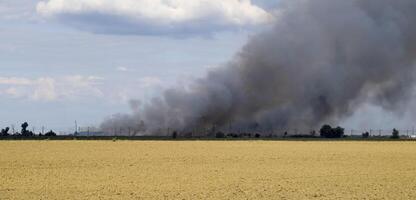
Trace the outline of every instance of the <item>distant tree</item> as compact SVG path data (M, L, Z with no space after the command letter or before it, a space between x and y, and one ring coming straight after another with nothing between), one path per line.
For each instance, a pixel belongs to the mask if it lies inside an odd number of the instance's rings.
M362 134L362 137L365 138L369 138L369 134L370 136L369 132L366 132Z
M23 136L32 136L35 134L32 132L27 130L27 129L29 125L27 122L25 122L20 126L22 127L21 134Z
M176 139L178 135L176 131L174 131L172 135L172 138L175 139Z
M11 128L7 127L6 128L1 130L0 135L1 136L9 136L9 133L8 133L10 129Z
M399 139L400 135L399 137L399 131L397 129L393 129L392 135L391 138L395 139Z
M24 136L27 131L27 127L29 126L27 122L24 122L21 126L22 130L21 131L22 136L23 134Z
M216 133L216 138L225 138L225 134L222 132L220 131Z
M331 126L326 124L327 125L323 125L320 130L320 135L321 137L330 138L340 138L344 136L344 133L345 129L341 127L332 128Z
M334 129L333 130L333 134L335 135L332 135L336 138L340 138L344 136L344 131L345 129L339 126Z
M316 135L316 131L314 130L313 129L310 133L312 137L315 137Z
M57 135L57 134L51 130L49 132L45 133L45 136L50 137L58 136Z
M256 133L255 136L255 138L260 138L262 136L258 133Z
M330 138L330 137L332 134L332 128L331 126L326 124L327 125L323 125L320 130L320 136L323 137Z
M284 137L285 137L289 134L288 133L286 130L284 133Z

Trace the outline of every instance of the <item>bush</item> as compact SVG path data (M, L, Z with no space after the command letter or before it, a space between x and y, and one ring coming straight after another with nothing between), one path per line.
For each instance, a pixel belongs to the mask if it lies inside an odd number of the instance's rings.
M172 135L172 138L175 139L176 139L178 134L177 133L175 130Z
M369 132L364 132L366 133L362 133L362 137L365 138L369 138L369 134L370 136Z
M393 130L391 138L394 139L399 139L400 135L399 137L399 131L397 129L393 129Z
M57 136L57 134L51 130L44 135L44 136L51 137Z
M258 133L256 133L255 136L255 138L260 138L262 136Z

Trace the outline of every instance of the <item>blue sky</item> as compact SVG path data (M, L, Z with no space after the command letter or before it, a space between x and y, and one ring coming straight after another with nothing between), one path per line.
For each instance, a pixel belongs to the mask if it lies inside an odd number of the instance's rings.
M27 121L38 130L42 126L63 131L71 130L76 119L81 126L97 125L106 117L118 112L129 112L130 108L128 103L130 99L148 99L172 84L181 84L192 78L203 76L207 69L226 63L244 44L248 37L262 27L251 27L251 24L235 25L210 23L203 29L198 26L189 28L191 33L181 30L175 30L175 26L184 27L188 22L178 22L171 31L157 30L153 33L133 32L129 34L118 33L115 28L103 33L97 33L94 28L86 29L84 27L109 26L108 24L95 23L87 18L98 18L102 16L88 15L82 18L66 19L60 16L45 16L38 8L40 3L54 3L54 1L12 0L0 0L0 102L2 106L0 126L18 125L23 121ZM253 1L251 6L267 11L272 10L276 2L266 1ZM117 21L127 30L152 29L151 25L121 23L126 19ZM83 28L77 27L66 21L77 21ZM105 20L114 17L104 12ZM196 19L191 23L209 23ZM149 23L158 24L157 19Z

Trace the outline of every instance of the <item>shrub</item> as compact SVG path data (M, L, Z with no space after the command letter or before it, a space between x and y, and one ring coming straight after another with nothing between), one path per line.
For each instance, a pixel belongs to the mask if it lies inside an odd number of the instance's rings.
M255 136L255 138L260 138L262 136L258 133L256 133Z
M45 133L45 136L50 137L58 136L57 135L57 134L51 130L49 132Z
M366 133L362 133L362 137L365 138L369 138L369 134L370 136L369 132L364 132Z

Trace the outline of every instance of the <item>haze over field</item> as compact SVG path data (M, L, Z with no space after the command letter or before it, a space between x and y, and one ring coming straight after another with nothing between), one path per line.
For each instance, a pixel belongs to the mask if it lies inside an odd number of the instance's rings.
M415 116L407 110L414 108L415 29L416 3L410 0L285 0L273 1L263 0L197 1L175 0L164 1L130 0L119 1L67 0L18 0L14 1L0 0L0 101L2 108L1 126L17 125L26 120L37 130L42 126L73 133L72 125L76 119L80 126L99 126L104 118L103 128L130 127L148 134L158 134L159 128L186 129L233 126L235 128L260 127L264 129L279 128L316 128L325 123L336 123L351 128L412 128Z

